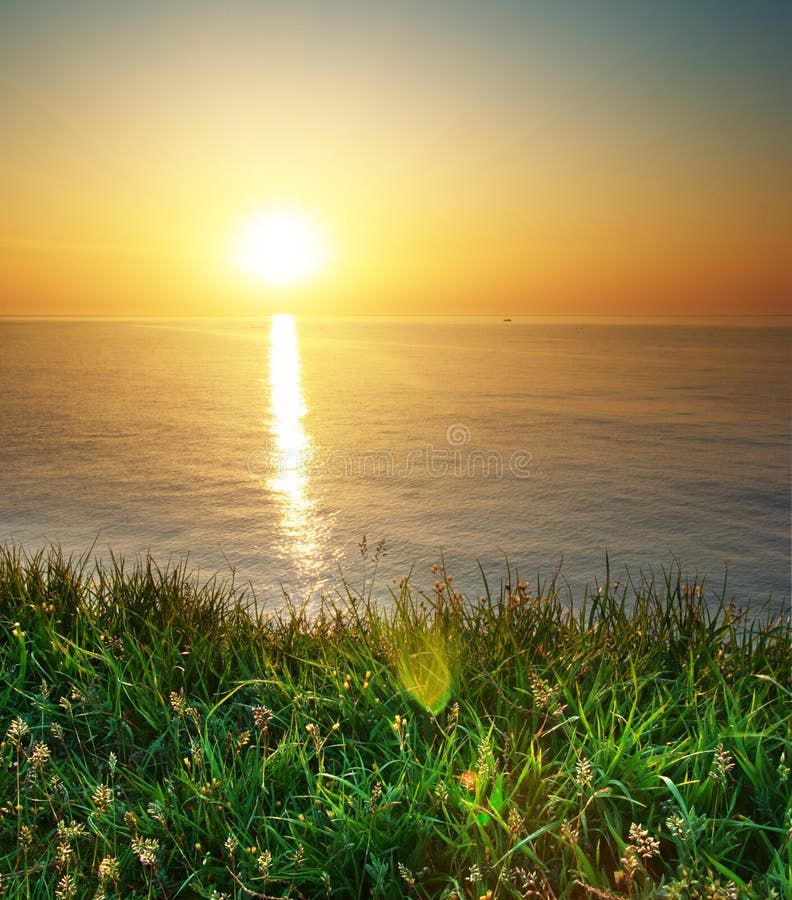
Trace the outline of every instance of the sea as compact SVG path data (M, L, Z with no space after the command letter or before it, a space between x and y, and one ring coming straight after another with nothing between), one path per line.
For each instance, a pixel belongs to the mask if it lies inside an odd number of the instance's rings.
M552 584L574 602L611 581L630 590L645 579L700 582L709 601L734 597L739 606L769 602L772 611L788 613L790 605L792 319L696 319L310 318L281 315L251 319L0 319L0 543L31 554L54 545L76 558L138 560L150 555L161 568L183 565L201 581L215 577L233 584L262 609L292 602L310 607L348 587L386 603L404 577L429 595L443 571L471 599L519 578L537 589Z

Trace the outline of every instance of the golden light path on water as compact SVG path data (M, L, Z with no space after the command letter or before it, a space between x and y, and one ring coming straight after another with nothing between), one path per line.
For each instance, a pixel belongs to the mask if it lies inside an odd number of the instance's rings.
M272 440L271 465L266 484L278 504L280 537L278 549L291 566L309 581L318 578L321 573L326 529L319 521L315 501L309 490L307 464L310 459L312 441L302 421L307 411L302 388L302 367L294 316L279 313L271 318L270 340L269 381L271 417L269 424Z
M322 521L311 493L307 468L312 452L311 438L302 421L307 412L302 387L302 366L294 317L286 313L272 316L270 332L270 372L269 379L271 414L270 427L273 441L270 473L266 484L279 504L281 553L306 580L308 591L320 584L324 562L329 556L328 528ZM422 706L437 714L447 705L451 690L451 649L443 637L427 634L405 644L398 662L398 676L406 688Z

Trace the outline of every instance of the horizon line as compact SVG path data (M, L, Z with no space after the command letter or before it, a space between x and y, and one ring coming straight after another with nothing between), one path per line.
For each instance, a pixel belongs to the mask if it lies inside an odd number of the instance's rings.
M550 314L532 313L503 315L496 313L305 313L279 311L255 314L159 314L121 313L117 314L87 313L83 314L13 313L0 313L0 320L232 320L244 320L267 319L284 314L303 319L322 319L326 318L355 319L381 318L386 319L494 319L505 323L520 320L554 319L577 320L629 320L758 319L792 320L792 313L626 313L622 314L594 313L558 313Z

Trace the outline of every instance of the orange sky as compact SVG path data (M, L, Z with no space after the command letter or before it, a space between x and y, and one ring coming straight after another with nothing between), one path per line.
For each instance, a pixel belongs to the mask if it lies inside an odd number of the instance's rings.
M546 315L783 314L792 311L792 149L789 9L761 0L740 10L670 1L660 13L629 3L542 5L524 2L397 4L172 4L31 4L11 0L0 7L0 198L0 315L248 315L283 310L316 314L522 314ZM327 271L299 288L271 290L229 264L228 241L244 219L276 200L295 205L323 223L335 252Z

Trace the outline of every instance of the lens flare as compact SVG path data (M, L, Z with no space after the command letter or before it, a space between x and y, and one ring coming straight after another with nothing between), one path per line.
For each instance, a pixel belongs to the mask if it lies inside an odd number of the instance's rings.
M397 664L399 679L404 687L422 707L428 709L436 715L446 706L450 698L453 681L447 646L443 638L439 634L427 633L414 636L403 650Z

